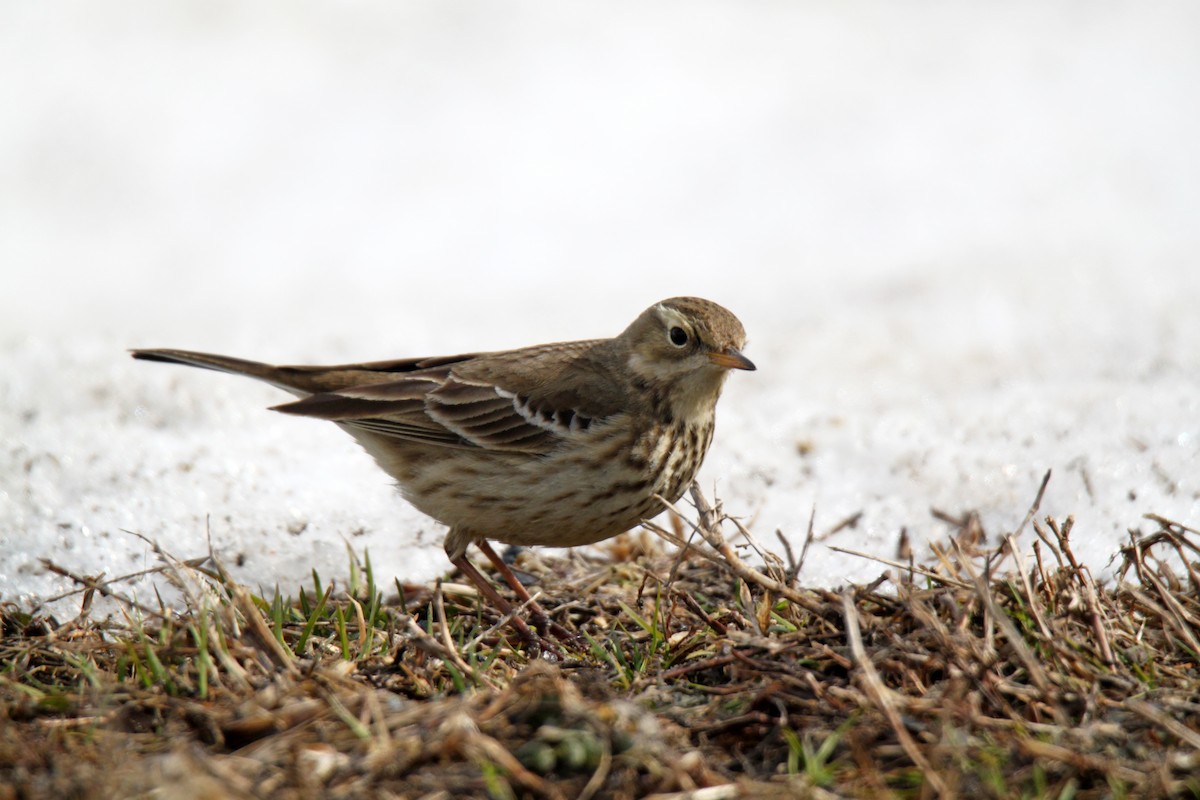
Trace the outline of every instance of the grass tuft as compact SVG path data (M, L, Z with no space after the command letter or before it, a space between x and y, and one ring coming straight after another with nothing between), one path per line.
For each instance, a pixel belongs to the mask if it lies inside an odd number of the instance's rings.
M158 549L166 576L184 589L185 608L141 607L106 583L79 575L81 615L67 622L0 604L0 797L137 796L171 790L172 796L482 796L514 798L940 796L1063 798L1200 797L1200 532L1159 516L1149 536L1134 536L1117 556L1117 582L1099 585L1072 552L1073 520L1025 518L1037 541L1023 550L1011 534L989 546L977 514L938 514L959 527L923 564L890 561L876 582L835 591L802 588L803 557L774 555L696 491L693 513L678 516L673 530L648 526L674 549L645 533L616 540L597 554L558 559L531 554L520 563L555 622L581 636L560 661L523 650L494 612L456 584L401 585L385 597L366 553L352 554L345 590L317 575L294 596L255 597L212 561L175 559ZM88 612L96 594L122 607L122 621L97 621Z

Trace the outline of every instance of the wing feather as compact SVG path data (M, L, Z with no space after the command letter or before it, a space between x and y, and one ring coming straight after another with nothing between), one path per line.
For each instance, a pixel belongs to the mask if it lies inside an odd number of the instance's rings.
M326 419L379 435L428 444L534 454L548 453L563 441L583 434L591 425L623 410L601 359L593 353L599 342L577 342L467 357L382 362L366 366L374 367L367 380L357 385L351 382L275 408L282 412ZM380 382L382 374L392 370L403 378ZM348 365L339 368L343 376L355 367ZM567 370L575 380L561 380Z

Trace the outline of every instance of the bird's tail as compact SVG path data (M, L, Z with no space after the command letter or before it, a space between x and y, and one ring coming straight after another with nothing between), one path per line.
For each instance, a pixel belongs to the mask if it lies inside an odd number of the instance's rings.
M220 355L173 349L134 349L129 352L136 359L186 365L255 378L292 392L308 393L322 390L311 374L294 368L280 367L260 362Z

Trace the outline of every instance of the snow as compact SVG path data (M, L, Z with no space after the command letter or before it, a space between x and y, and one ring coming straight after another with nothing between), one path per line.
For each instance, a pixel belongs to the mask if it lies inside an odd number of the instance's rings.
M977 510L992 537L1019 525L1047 468L1054 470L1041 513L1076 517L1075 548L1097 571L1147 512L1200 526L1200 147L1200 7L1187 2L865 3L619 2L599 6L538 2L118 2L8 3L0 11L0 559L0 599L28 605L71 587L40 564L44 557L81 574L117 576L157 564L141 533L183 558L214 550L250 585L294 590L315 569L327 578L347 574L346 546L369 553L382 578L425 579L447 570L439 526L404 503L369 459L336 427L264 411L286 396L244 379L129 360L126 347L182 347L290 363L379 359L613 335L656 299L695 293L724 303L745 322L758 372L732 375L702 481L769 546L777 529L799 543L815 506L818 532L863 512L827 543L892 557L902 528L921 554L950 528L929 513ZM804 580L827 585L874 577L882 567L819 546L810 553Z

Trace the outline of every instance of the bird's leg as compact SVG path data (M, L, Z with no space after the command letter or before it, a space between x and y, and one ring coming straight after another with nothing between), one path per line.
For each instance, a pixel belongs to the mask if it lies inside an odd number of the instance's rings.
M477 570L464 554L450 560L480 591L491 604L509 619L509 623L526 643L534 649L557 652L555 648L532 631L507 600L502 597L484 575Z
M531 617L537 630L544 635L548 633L561 641L568 642L576 640L577 636L551 620L546 612L530 595L526 589L504 561L495 551L487 540L480 539L475 542L477 546L492 563L506 582L529 609Z

